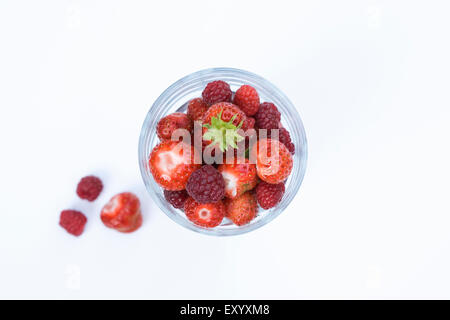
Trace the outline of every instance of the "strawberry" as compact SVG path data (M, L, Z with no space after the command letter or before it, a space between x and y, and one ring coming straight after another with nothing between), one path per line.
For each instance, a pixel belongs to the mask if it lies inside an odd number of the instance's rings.
M237 131L242 128L245 132L246 128L243 125L246 121L245 113L232 103L223 102L215 104L208 109L204 115L202 120L203 124L203 141L206 146L211 145L218 146L223 153L228 147L237 148L237 142L241 141L244 138Z
M256 161L257 173L259 177L262 180L268 183L276 184L284 181L291 173L293 165L293 161L292 156L284 144L277 140L269 139L261 139L253 146L250 152L250 158L252 162Z
M256 89L249 85L242 85L236 92L234 96L233 103L240 107L242 111L244 111L247 116L252 116L257 113L260 105L260 99Z
M128 192L124 192L116 195L105 205L101 211L101 220L107 227L112 228L120 232L128 233L137 230L142 224L142 219L140 203L139 199L133 194Z
M252 192L246 192L234 199L228 199L224 201L226 210L226 217L230 219L235 225L241 226L247 224L254 219L257 213L257 202L255 197Z
M201 98L195 98L190 101L188 105L187 111L187 115L194 121L201 120L203 116L208 108L208 104Z
M238 197L245 192L254 188L257 184L257 180L256 165L250 163L248 159L241 159L242 161L235 160L235 162L231 164L227 164L227 163L219 165L218 170L222 175L224 179L225 183L225 196L232 199ZM243 162L245 163L238 163Z
M158 122L157 127L157 134L160 140L171 140L173 132L178 129L184 129L192 133L193 128L193 124L191 119L184 113L177 112L168 115L164 117Z
M194 147L183 142L181 142L166 140L168 141L163 141L152 150L149 161L149 168L156 182L162 187L167 190L176 191L185 189L189 177L197 168L201 167L201 161L195 157Z
M190 221L197 225L208 228L212 228L218 226L222 221L225 215L225 208L221 200L215 203L211 203L201 204L197 202L191 197L186 200L184 208L186 216Z

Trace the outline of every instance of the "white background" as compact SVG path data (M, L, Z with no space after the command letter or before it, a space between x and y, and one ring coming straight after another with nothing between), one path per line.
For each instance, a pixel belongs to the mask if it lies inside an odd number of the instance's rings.
M449 3L445 1L13 1L0 1L0 127L1 155L0 178L0 298L376 298L450 298L450 151L450 86ZM309 161L304 183L289 209L267 226L244 236L222 238L200 235L178 226L159 210L146 193L138 170L137 147L139 132L148 109L162 91L179 78L197 70L219 66L242 68L265 77L288 95L302 115L309 143ZM98 211L112 195L122 191L134 191L142 200L145 221L140 231L125 235L103 227ZM67 208L83 210L89 218L85 233L77 239L58 227L59 211ZM90 173L101 176L106 188L93 205L77 198L74 191L79 178Z

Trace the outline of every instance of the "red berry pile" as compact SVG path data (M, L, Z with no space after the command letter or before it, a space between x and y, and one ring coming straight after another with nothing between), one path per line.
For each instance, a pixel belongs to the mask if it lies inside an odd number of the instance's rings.
M140 203L139 199L132 193L121 193L113 197L103 208L100 215L101 219L105 226L112 228L120 232L128 233L137 230L142 224L142 219ZM76 210L63 210L60 214L60 219L59 223L61 227L65 229L68 233L78 237L83 233L88 218L81 212ZM103 183L98 177L92 176L86 176L81 179L77 186L76 193L80 198L91 202L97 199L103 188Z
M156 129L161 142L154 147L149 157L149 168L156 182L163 188L165 200L175 208L183 210L187 218L196 225L207 228L219 226L226 217L239 227L249 223L257 216L259 207L266 209L273 208L281 201L285 191L284 183L292 171L295 148L289 133L281 124L281 114L276 105L270 102L261 102L257 90L249 85L243 85L233 93L229 85L224 81L219 80L208 83L202 92L202 96L189 101L186 114L177 112L166 116L159 120ZM179 128L194 135L187 140L180 141L180 135L172 135ZM200 133L194 132L198 126Z

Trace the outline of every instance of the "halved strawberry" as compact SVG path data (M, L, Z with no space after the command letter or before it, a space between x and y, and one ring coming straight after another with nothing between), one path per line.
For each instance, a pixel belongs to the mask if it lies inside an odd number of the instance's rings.
M112 228L120 232L128 233L137 230L142 224L142 219L140 203L139 199L133 194L128 192L124 192L116 195L104 206L101 212L101 220L107 227Z
M209 203L203 204L196 202L191 196L186 200L184 209L186 214L187 218L195 224L204 227L208 228L212 228L218 226L222 221L225 215L225 208L221 200L215 203Z
M157 127L157 133L158 137L162 140L171 140L173 132L178 129L184 129L192 133L193 127L193 123L191 118L186 114L177 112L168 115L159 120Z
M257 182L257 178L256 165L250 163L248 159L241 159L241 161L237 160L231 164L227 164L227 163L219 165L218 170L222 175L225 181L225 196L232 199L238 197L245 192L251 190L256 186ZM245 163L237 163L243 161Z
M183 142L181 142L166 140L159 144L152 150L149 161L149 168L156 182L162 187L167 190L175 191L185 189L189 177L197 168L201 167L201 159L196 159L196 155L194 147Z
M293 164L292 156L284 144L277 140L269 139L260 139L252 148L250 152L250 158L252 162L256 161L257 173L262 180L268 183L276 184L284 181L290 174L292 170Z
M226 210L226 217L233 221L233 223L239 226L247 224L254 219L257 213L258 208L256 199L253 192L246 192L234 199L228 199L224 201L225 206Z
M231 103L224 102L215 104L208 109L204 115L202 120L203 124L203 138L204 146L218 146L223 153L228 147L237 148L237 143L244 139L238 132L239 129L246 130L246 114L235 105Z

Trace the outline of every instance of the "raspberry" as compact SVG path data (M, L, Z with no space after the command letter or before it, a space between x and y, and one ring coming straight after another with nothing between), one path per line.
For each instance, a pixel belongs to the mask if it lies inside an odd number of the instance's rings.
M279 129L279 141L284 144L291 154L295 154L295 145L292 143L291 138L289 133L285 128L281 127ZM272 138L271 135L271 130L268 130L267 133L267 138Z
M87 221L87 219L84 214L78 211L74 210L65 210L61 212L60 216L60 220L59 224L69 233L75 236L79 236L83 233L85 225Z
M246 85L242 85L236 92L234 98L233 103L239 106L242 111L248 116L252 116L257 113L260 105L260 101L259 96L256 90L252 86Z
M188 193L196 202L203 203L214 203L220 200L224 197L225 191L225 182L221 174L217 169L210 165L205 165L198 169L191 174L186 185L186 189Z
M260 129L276 129L279 127L279 123L281 118L281 115L276 106L272 103L265 102L260 105L258 112L255 114L256 126Z
M187 110L187 115L194 121L201 120L203 116L208 108L208 106L204 101L202 98L195 98L189 102Z
M255 190L258 204L264 209L269 209L273 207L280 202L283 196L285 191L285 187L284 183L275 184L271 184L261 181L257 186Z
M290 135L288 131L284 128L280 128L279 135L279 139L287 148L290 152L291 154L295 154L295 145L292 143Z
M231 102L232 92L229 85L225 81L218 80L208 83L202 93L202 96L205 102L210 105L220 102Z
M94 201L98 197L101 192L103 188L103 186L102 182L98 177L92 176L87 176L83 178L82 178L79 183L78 183L76 192L78 196L82 199L84 199L90 201Z
M184 204L187 198L189 197L186 191L187 190L175 191L164 190L164 196L167 201L168 202L175 208L180 209L184 209Z
M225 215L225 207L221 200L215 203L210 203L204 204L196 202L191 196L186 200L184 209L187 218L195 224L203 227L212 228L218 226L222 221Z

